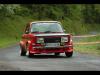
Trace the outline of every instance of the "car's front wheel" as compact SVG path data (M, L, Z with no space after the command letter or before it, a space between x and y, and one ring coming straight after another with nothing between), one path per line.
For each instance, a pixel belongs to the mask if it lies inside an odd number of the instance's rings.
M72 57L73 53L74 52L65 52L65 55L68 57Z
M21 55L22 56L26 56L26 50L23 48L21 48L20 56Z

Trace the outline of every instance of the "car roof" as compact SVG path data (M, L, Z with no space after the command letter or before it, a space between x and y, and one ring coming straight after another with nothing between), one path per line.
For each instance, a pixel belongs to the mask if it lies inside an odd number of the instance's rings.
M31 24L34 23L61 23L58 21L33 21L35 22L31 22Z
M32 21L27 24L27 25L31 26L33 22L34 23L57 23L61 24L61 22L57 21L33 21L32 23Z

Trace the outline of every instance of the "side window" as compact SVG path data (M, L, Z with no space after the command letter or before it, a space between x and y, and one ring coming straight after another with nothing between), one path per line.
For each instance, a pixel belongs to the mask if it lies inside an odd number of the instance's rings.
M30 29L30 27L31 26L27 25L25 31L26 34L28 34Z

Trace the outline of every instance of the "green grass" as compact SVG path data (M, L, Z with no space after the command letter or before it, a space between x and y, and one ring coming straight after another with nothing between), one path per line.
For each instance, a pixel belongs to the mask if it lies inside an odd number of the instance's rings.
M81 41L87 42L91 42L100 41L100 35L95 36L86 38L85 38L82 40Z
M29 17L25 17L17 16L16 15L12 17L4 17L6 18L2 19L2 22L0 22L0 48L4 47L2 48L7 47L16 43L18 43L23 33L25 27L28 22L33 21L33 19ZM16 40L16 36L17 38L19 40Z
M11 38L0 38L0 48L3 48L11 46L11 45L16 44L19 42L19 39Z
M82 53L94 55L100 55L100 44L96 44L92 45L74 45L75 52L76 51Z
M95 35L97 36L88 37L84 37L74 42L93 42L100 41L100 35Z
M80 44L76 45L75 43L74 47L75 51L77 51L81 53L83 53L95 55L100 55L100 43L98 44L88 44L84 45ZM97 36L85 38L82 39L77 41L78 42L91 42L100 41L100 35L98 36Z

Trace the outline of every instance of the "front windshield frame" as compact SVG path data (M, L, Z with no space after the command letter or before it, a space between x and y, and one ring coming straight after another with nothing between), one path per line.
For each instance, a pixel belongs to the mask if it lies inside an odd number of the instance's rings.
M62 30L64 30L61 24L59 23L55 23L51 22L51 23L46 22L48 23L44 22L42 23L33 23L31 24L31 28L30 32L33 33L37 32L44 33L51 33L49 32L54 33L52 32L59 33L57 32L63 33L64 31ZM34 29L33 30L33 28L34 28ZM40 29L39 30L39 28L40 28Z

